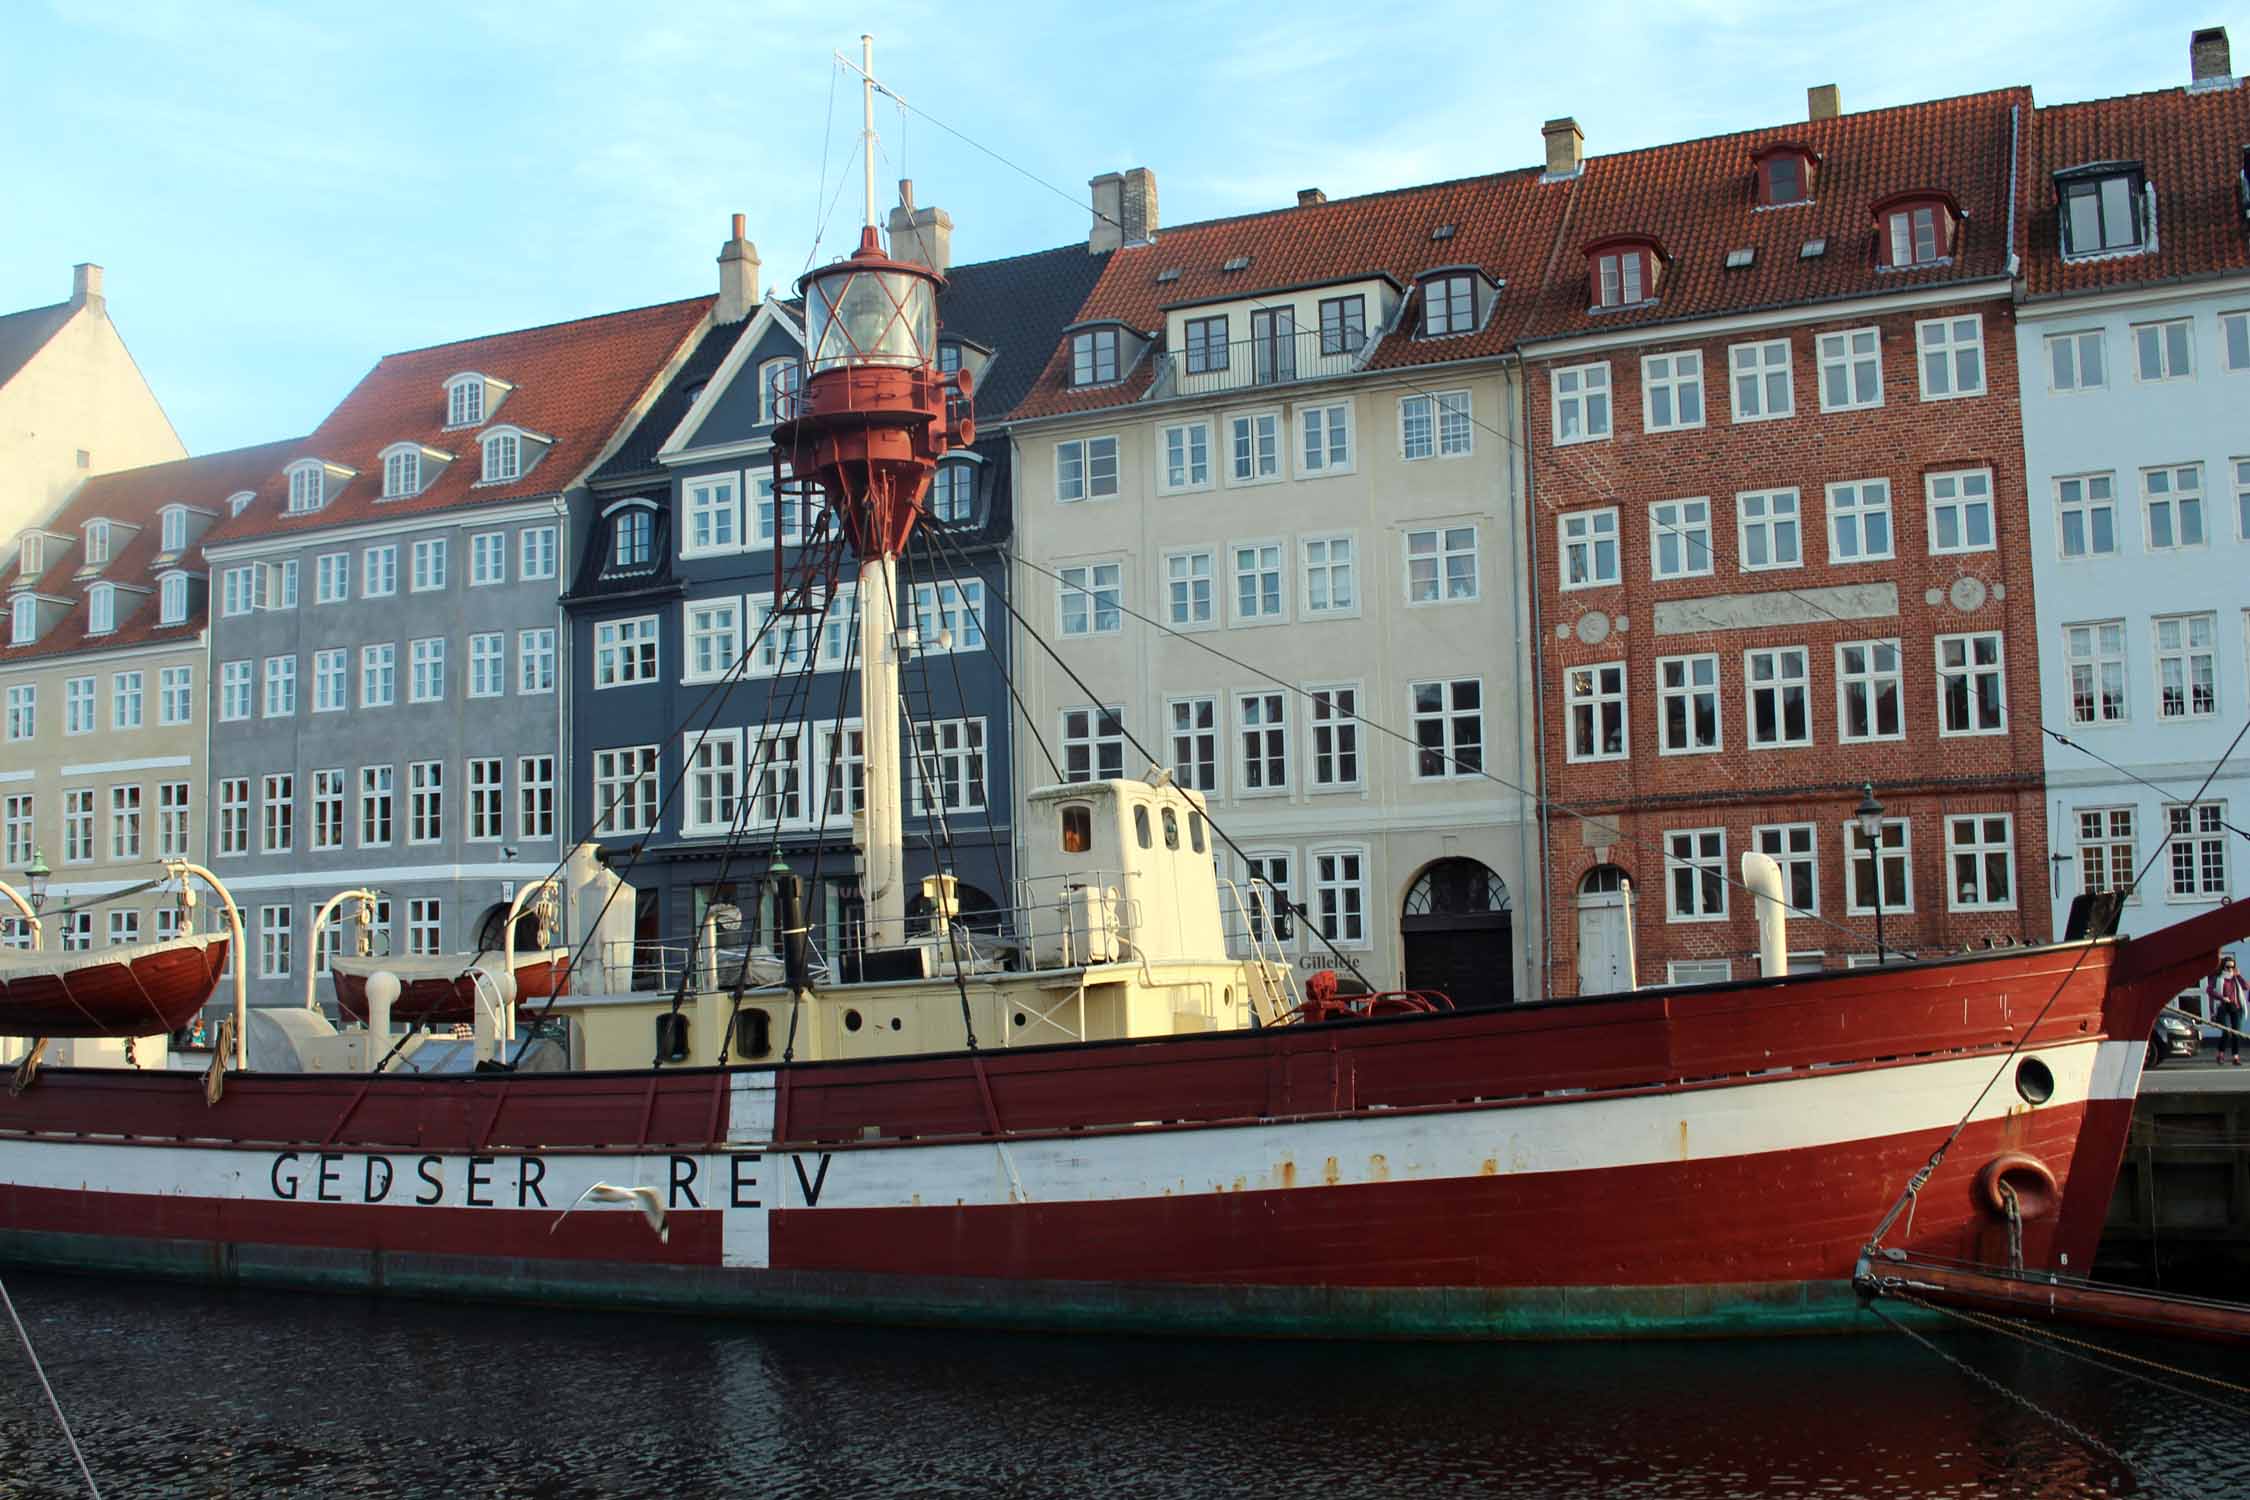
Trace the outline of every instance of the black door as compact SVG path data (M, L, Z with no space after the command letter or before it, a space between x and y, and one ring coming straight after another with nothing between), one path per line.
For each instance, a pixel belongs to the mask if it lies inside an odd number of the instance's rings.
M1427 869L1410 890L1400 919L1406 987L1443 992L1461 1007L1501 1005L1515 999L1511 909L1508 891L1499 876L1476 860L1459 858L1440 861Z

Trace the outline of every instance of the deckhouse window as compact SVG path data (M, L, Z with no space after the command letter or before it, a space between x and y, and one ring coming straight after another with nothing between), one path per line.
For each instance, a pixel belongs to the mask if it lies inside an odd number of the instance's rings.
M326 473L324 466L316 462L307 462L295 466L290 470L288 508L290 513L304 513L318 510L324 505L326 497L325 489Z
M1071 385L1088 386L1112 382L1119 378L1120 364L1120 335L1116 328L1084 331L1073 336Z
M2137 166L2107 170L2083 169L2057 176L2065 255L2082 256L2141 248L2145 233L2142 175Z
M483 440L483 481L492 482L518 478L521 472L521 446L519 437L513 432L500 432L488 435Z
M1432 277L1424 283L1423 335L1429 337L1470 332L1476 327L1476 307L1474 277L1466 272Z

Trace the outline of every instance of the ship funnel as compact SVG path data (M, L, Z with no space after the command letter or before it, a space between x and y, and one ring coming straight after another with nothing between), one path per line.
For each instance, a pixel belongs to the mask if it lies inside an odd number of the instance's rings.
M1759 941L1759 964L1761 977L1779 977L1788 973L1785 885L1780 867L1772 856L1751 850L1741 856L1742 882L1755 898Z

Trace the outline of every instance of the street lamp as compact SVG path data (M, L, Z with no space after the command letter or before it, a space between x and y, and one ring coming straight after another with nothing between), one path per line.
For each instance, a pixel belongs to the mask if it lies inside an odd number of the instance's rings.
M27 898L35 913L42 910L46 899L51 872L44 859L42 850L35 848L30 862L25 868Z
M1874 909L1879 965L1887 961L1887 951L1883 936L1883 882L1881 846L1880 841L1884 807L1875 797L1871 782L1864 784L1864 798L1855 811L1855 817L1864 842L1869 851L1874 895Z

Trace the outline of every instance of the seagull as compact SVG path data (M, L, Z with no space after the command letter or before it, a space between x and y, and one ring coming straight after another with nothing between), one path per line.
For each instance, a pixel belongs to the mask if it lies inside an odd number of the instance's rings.
M668 1244L669 1232L667 1211L661 1201L658 1189L648 1186L621 1187L597 1181L584 1191L550 1228L550 1234L554 1233L572 1211L589 1201L600 1203L637 1204L641 1213L662 1242Z

